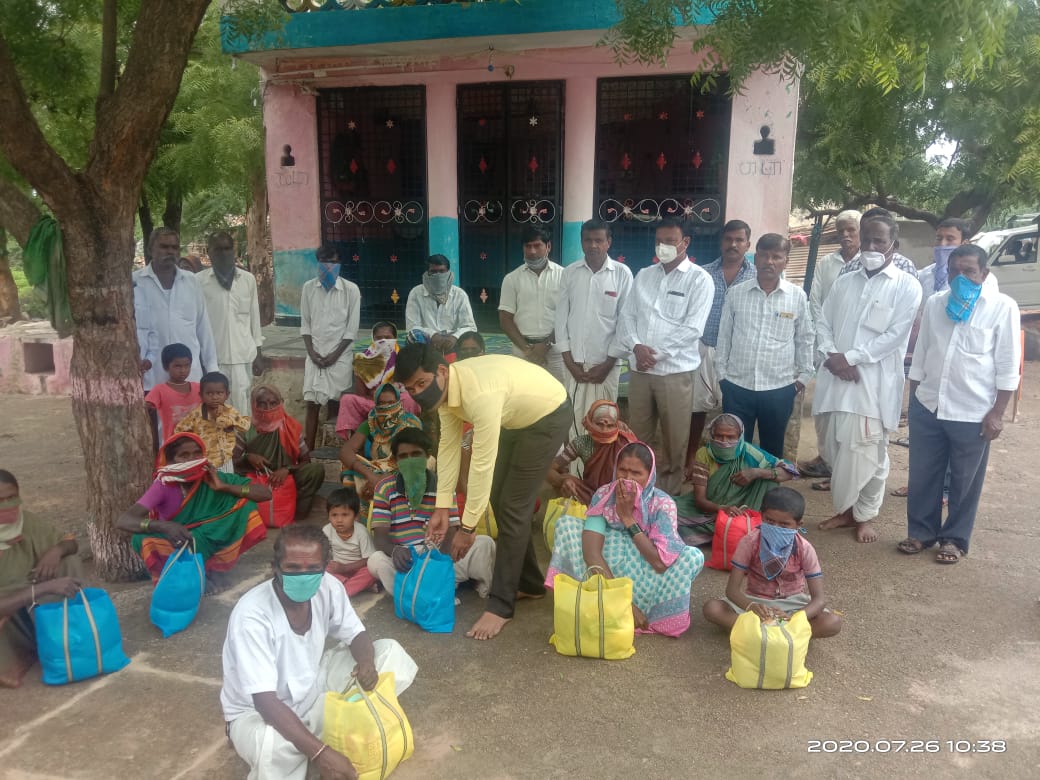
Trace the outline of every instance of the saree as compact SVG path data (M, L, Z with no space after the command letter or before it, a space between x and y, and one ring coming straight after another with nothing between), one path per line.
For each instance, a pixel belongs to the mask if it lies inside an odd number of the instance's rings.
M300 462L301 453L306 452L301 424L285 412L283 396L275 387L261 384L252 391L252 425L244 437L244 454L259 454L269 462L271 472L285 467L291 471L290 478L294 484L297 503L301 503L317 494L325 479L324 467L319 463ZM278 399L279 406L274 409L262 410L257 407L256 400L261 391L269 393ZM262 474L247 468L247 473Z
M591 448L586 450L587 456L583 456L582 480L591 491L595 491L612 481L614 468L619 454L624 447L638 440L626 424L620 421L618 404L608 400L598 400L593 403L583 419L582 424L588 435L588 443L582 442L584 450L591 442ZM611 419L617 424L614 430L605 434L595 426L596 421L605 417Z
M231 569L244 552L266 538L266 530L255 503L246 498L214 491L201 480L192 484L176 513L167 519L179 523L190 530L195 541L196 552L203 555L206 571L224 572ZM158 579L166 560L176 550L167 538L158 534L134 533L131 540L132 547L142 558L154 582ZM248 478L233 474L221 474L221 480L229 484L244 485L250 482ZM177 485L166 485L166 490L181 490Z
M0 595L6 596L24 588L29 584L28 574L36 565L39 559L48 549L71 536L62 534L47 523L23 510L23 524L21 538L7 549L0 552ZM16 688L37 659L34 623L28 609L23 608L11 615L0 617L0 687ZM82 567L78 554L62 558L57 577L82 576Z
M654 546L667 569L659 574L642 555L625 529L616 509L617 479L596 491L585 521L569 516L561 517L556 524L554 546L545 583L551 589L555 576L561 573L582 581L587 568L582 545L582 536L587 531L604 536L603 557L615 577L629 577L633 582L633 603L647 617L648 627L638 632L678 637L690 627L690 594L693 581L703 568L704 558L700 550L686 545L678 535L675 504L671 497L655 487L657 470L653 467L647 484L637 497L634 517Z

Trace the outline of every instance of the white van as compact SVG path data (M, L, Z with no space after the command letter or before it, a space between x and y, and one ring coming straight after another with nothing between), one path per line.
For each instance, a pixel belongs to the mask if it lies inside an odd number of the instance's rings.
M1038 264L1038 247L1040 243L1040 226L1034 224L1024 227L979 233L971 241L988 252L990 271L996 276L1001 292L1015 299L1021 309L1040 309L1040 268Z

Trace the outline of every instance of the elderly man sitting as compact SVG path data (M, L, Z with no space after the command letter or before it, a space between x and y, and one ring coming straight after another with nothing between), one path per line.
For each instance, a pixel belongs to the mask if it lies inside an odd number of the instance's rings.
M355 668L358 681L367 691L375 688L379 672L394 672L397 694L408 688L418 670L412 658L391 638L373 642L355 612L341 583L325 571L331 557L329 540L318 526L290 526L284 529L274 544L273 578L254 587L241 598L231 614L223 650L224 683L220 694L229 737L239 755L250 765L249 778L305 779L309 763L314 763L322 777L356 777L351 760L321 742L325 691L344 691ZM341 643L325 651L326 637L330 635Z

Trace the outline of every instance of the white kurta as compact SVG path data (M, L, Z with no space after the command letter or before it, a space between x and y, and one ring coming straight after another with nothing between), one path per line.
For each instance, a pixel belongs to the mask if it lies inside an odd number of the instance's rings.
M257 285L252 273L236 268L231 288L224 289L211 267L196 275L203 293L216 345L219 368L230 380L230 403L243 414L251 414L250 392L252 385L252 364L263 341L258 301Z
M332 353L343 340L356 341L360 319L361 297L359 288L354 283L339 277L332 288L326 292L317 279L310 280L303 285L301 292L301 336L310 334L315 351L322 356ZM320 368L308 358L305 364L303 395L305 401L320 404L337 399L352 386L353 374L353 352L348 347L335 364L326 368Z
M446 333L457 338L467 331L478 331L469 299L465 292L457 286L452 286L449 291L448 300L441 306L421 283L410 291L406 306L406 327L409 331L417 329L421 330L429 337L439 334Z

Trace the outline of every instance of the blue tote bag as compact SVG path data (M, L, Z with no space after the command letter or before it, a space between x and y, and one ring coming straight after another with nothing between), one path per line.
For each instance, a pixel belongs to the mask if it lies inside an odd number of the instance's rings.
M432 633L449 633L454 629L455 613L455 582L454 565L451 557L434 548L418 555L413 549L413 565L407 573L398 572L395 577L394 590L395 615L400 618L407 620Z
M123 652L121 632L115 608L106 591L98 588L84 588L74 597L36 606L34 613L38 656L41 664L44 684L59 685L86 679L120 670L131 661Z
M153 592L150 610L150 621L159 628L165 638L188 627L196 617L202 596L205 591L205 574L203 556L194 552L195 547L192 541L190 554L186 552L188 545L182 545L167 559Z

